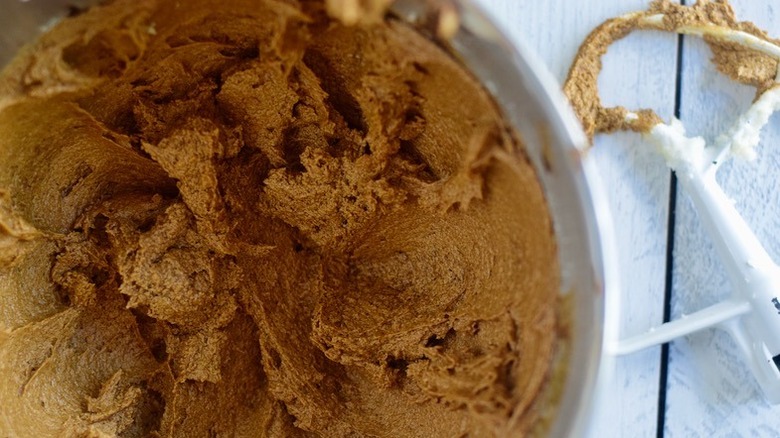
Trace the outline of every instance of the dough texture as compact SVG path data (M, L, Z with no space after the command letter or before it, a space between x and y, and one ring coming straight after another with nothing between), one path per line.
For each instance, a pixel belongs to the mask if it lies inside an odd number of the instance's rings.
M498 436L529 431L544 415L543 399L560 342L559 267L550 216L536 174L484 89L437 45L393 18L347 26L330 18L324 2L300 0L116 0L64 20L23 50L0 75L0 436L142 437L359 436Z

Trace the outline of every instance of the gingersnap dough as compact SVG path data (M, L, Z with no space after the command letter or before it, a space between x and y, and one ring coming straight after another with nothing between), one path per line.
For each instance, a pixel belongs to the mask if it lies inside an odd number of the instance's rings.
M551 221L537 176L484 89L438 46L394 19L347 27L329 18L323 2L282 0L116 0L65 20L21 52L0 77L0 436L239 437L338 436L494 436L529 431L546 408L537 401L549 385L553 357L559 347L559 268Z

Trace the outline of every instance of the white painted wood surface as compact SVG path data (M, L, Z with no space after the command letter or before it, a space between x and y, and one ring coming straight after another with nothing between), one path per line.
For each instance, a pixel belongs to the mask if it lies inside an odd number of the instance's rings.
M752 436L757 437L780 437L780 408L767 405L747 366L736 352L736 346L726 333L709 330L672 343L670 355L666 435L690 437ZM737 207L775 260L780 260L780 157L777 144L780 139L780 117L774 117L763 134L758 160L752 163L730 162L719 172L719 181L730 196L735 199ZM682 77L681 118L691 132L712 139L733 122L737 115L748 107L755 94L755 89L734 83L721 74L708 62L711 53L706 45L693 37L684 40ZM731 287L707 237L697 225L698 220L688 199L681 195L678 200L675 236L673 306L673 318L726 298L731 292ZM774 36L780 36L780 4L767 0L731 0L739 19L752 21Z
M594 437L728 437L735 436L780 437L780 408L768 405L728 335L710 330L672 342L670 348L667 386L659 389L661 348L655 348L619 359L615 381L610 383L610 401L599 409ZM623 304L621 322L623 336L640 333L661 322L663 312L669 188L669 172L640 137L631 133L597 137L594 151L610 201L619 246ZM522 39L538 53L556 79L562 83L579 44L593 28L608 18L647 7L649 0L544 0L478 0L514 38ZM667 121L674 111L678 48L676 36L644 31L617 43L605 57L605 68L599 80L605 104L653 108ZM696 38L684 37L681 70L681 97L680 116L690 132L711 139L731 124L737 114L749 106L755 90L729 81L709 64L709 48ZM763 135L759 161L752 163L733 163L720 170L719 180L775 259L780 260L780 152L775 145L780 141L780 116L775 116ZM684 192L677 195L674 241L672 318L692 312L727 297L731 289L708 239L698 225L696 214ZM753 21L774 36L780 36L780 4L773 0L731 0L739 18ZM666 398L662 430L657 431L659 395L664 390Z

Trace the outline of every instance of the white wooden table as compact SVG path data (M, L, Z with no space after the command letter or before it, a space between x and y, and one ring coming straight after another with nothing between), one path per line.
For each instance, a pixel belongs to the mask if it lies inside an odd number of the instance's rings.
M621 324L622 337L638 334L663 321L665 309L673 319L715 303L730 295L730 285L686 195L671 182L671 174L645 141L633 133L596 137L594 152L609 199L620 255L622 307ZM731 339L725 333L709 330L674 341L665 348L658 347L620 358L608 403L599 406L594 437L780 437L780 406L768 405ZM711 140L732 122L753 101L754 89L731 82L709 63L710 51L701 40L656 32L640 32L616 43L605 57L605 67L599 79L603 102L608 106L620 104L630 108L651 107L666 121L675 114L683 121L689 133ZM522 39L538 53L556 79L562 83L578 47L589 32L606 19L646 7L650 0L478 0L513 38ZM757 162L730 162L719 172L719 181L775 260L780 260L780 120L780 116L774 116L763 134ZM775 37L780 36L780 4L775 0L731 0L739 19L755 23Z

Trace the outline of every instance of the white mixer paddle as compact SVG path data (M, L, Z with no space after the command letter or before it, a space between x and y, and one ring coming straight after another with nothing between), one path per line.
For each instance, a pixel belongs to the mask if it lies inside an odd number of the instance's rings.
M654 328L645 334L622 340L606 340L606 354L621 355L663 343L709 327L721 327L732 335L769 401L780 405L780 269L773 261L716 181L716 172L721 164L734 156L754 159L761 128L766 125L772 113L780 108L780 84L777 68L780 57L780 44L750 23L739 22L728 2L698 1L690 6L664 1L652 2L647 10L627 14L604 22L589 35L577 53L564 88L588 136L622 130L632 130L646 135L664 157L693 202L703 225L725 266L734 291L730 299ZM727 132L719 137L715 145L707 148L704 139L687 137L682 123L676 119L667 125L651 110L629 111L622 107L604 107L599 96L597 79L602 66L601 58L613 42L640 28L702 37L710 46L719 69L735 81L758 87L757 99ZM740 62L749 62L761 67L756 68Z
M780 106L780 86L764 93L739 120L718 145L707 149L702 137L688 138L680 121L675 120L670 124L659 124L652 128L648 135L677 177L696 208L703 227L710 237L724 265L733 288L732 298L652 329L648 333L619 341L612 350L614 354L626 354L675 339L703 329L716 326L726 329L733 337L743 352L747 362L769 401L775 404L780 403L780 270L717 182L716 173L721 164L737 152L750 152L758 141L758 132L767 122L772 112ZM637 116L633 113L628 113L629 120Z

